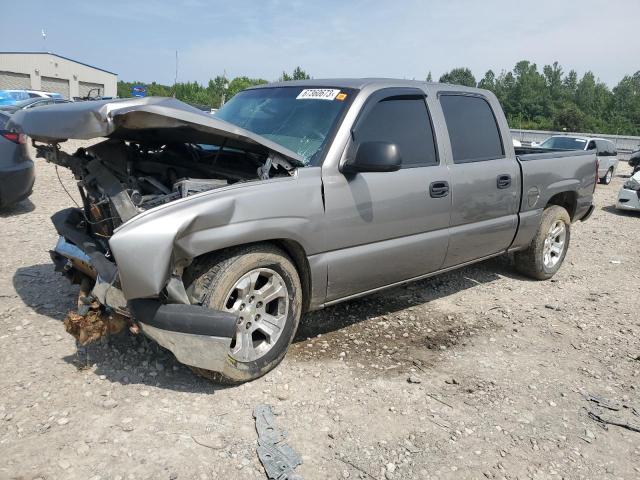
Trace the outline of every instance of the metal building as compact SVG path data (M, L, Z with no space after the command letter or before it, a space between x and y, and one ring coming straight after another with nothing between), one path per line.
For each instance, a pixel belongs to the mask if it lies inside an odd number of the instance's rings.
M52 53L40 52L0 52L0 89L29 89L60 93L64 98L83 97L88 95L90 91L92 96L104 96L115 97L117 93L117 74L112 72Z

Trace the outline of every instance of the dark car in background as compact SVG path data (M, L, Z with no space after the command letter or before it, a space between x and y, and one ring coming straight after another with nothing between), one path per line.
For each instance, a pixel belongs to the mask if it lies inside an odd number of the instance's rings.
M0 209L18 202L26 198L31 194L35 178L34 165L28 154L25 135L14 131L6 130L6 124L10 117L6 112L0 112Z
M0 106L0 110L9 114L14 113L19 110L39 107L42 106L63 103L70 103L70 101L62 98L36 97L23 100L19 101L12 105L8 105Z
M640 171L640 148L631 153L631 154L629 158L628 165L632 167L633 171L632 175Z

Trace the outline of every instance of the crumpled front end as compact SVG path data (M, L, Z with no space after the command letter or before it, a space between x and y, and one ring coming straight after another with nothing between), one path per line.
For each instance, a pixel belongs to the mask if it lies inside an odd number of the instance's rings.
M268 139L200 112L173 98L150 98L57 105L19 112L11 118L11 127L30 136L40 157L74 173L83 206L57 212L52 219L60 238L51 255L57 269L81 286L77 311L68 316L65 326L81 343L89 343L128 326L134 331L141 331L171 351L185 364L217 371L227 359L230 345L236 326L235 315L202 307L199 299L189 298L181 276L192 259L216 248L210 237L212 228L227 225L238 210L232 194L209 201L219 191L238 192L246 185L293 179L299 166L305 165L303 157ZM251 241L245 231L253 225L245 219L258 217L258 222L269 223L254 212L254 206L264 203L267 194L256 194L249 211L239 209L245 216L242 226L233 230L233 235ZM59 147L65 139L91 139L100 137L108 139L69 154ZM261 230L274 238L281 238L272 226ZM306 223L299 215L283 222ZM219 241L230 241L229 237L217 234Z
M617 199L616 206L619 209L631 211L640 211L640 172L635 174L625 182L624 186L620 191Z
M136 333L140 330L161 345L173 352L177 359L184 364L215 371L221 371L227 358L232 337L235 333L236 318L234 314L209 309L198 305L162 303L159 298L126 300L122 292L118 269L110 254L107 244L88 235L85 230L86 220L80 209L72 208L53 214L52 221L60 237L55 247L50 253L57 270L69 278L72 282L80 285L77 311L70 312L65 319L65 329L83 345L94 342L105 336L118 333L128 326Z

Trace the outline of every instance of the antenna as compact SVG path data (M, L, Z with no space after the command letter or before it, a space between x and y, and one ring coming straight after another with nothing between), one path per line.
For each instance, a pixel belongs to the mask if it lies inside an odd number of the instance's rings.
M173 93L173 97L176 98L177 79L178 77L178 50L176 50L175 55L175 75Z

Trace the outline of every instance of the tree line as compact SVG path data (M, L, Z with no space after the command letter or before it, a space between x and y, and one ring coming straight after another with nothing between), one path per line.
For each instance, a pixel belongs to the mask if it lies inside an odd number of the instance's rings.
M147 84L140 82L129 82L119 81L117 87L118 97L122 98L131 97L131 87L135 85L145 85L149 96L162 96L169 97L174 96L178 99L187 103L204 107L217 108L224 102L240 91L255 85L269 83L263 78L250 78L246 76L236 77L230 80L222 76L217 76L213 79L210 79L207 85L203 85L197 82L181 82L171 86L159 84L155 82ZM298 66L291 73L283 72L278 80L282 81L309 79L309 75Z
M610 89L589 70L580 79L574 69L565 73L562 67L556 62L551 65L545 65L540 72L536 64L525 60L518 62L511 71L503 71L497 76L491 69L478 81L470 69L465 67L456 68L439 77L439 82L484 88L494 92L502 104L510 126L514 128L605 133L640 136L640 70L632 75L625 75L616 86ZM229 80L222 76L217 76L205 85L195 82L178 83L172 87L153 82L147 85L147 95L173 96L188 103L216 108L238 92L253 85L267 83L266 79L241 76ZM302 68L298 67L290 73L283 72L278 80L285 81L311 78ZM119 81L118 86L118 97L131 97L130 87L140 83ZM433 81L430 72L426 81Z
M556 62L551 65L545 65L540 73L535 63L527 61L519 61L512 71L502 71L498 76L490 69L478 82L469 68L456 68L440 76L440 82L485 88L495 93L502 105L511 127L516 128L582 132L593 132L626 135L640 135L640 70L632 75L625 75L616 86L610 89L589 70L580 79L574 69L565 74L562 67Z

